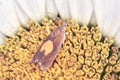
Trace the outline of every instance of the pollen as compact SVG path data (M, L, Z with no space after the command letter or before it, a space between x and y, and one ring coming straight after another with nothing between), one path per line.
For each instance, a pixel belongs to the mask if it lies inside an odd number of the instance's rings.
M18 31L14 36L6 38L4 45L0 45L0 79L3 80L120 80L120 49L115 43L114 39L103 35L99 30L99 26L90 24L88 25L82 25L77 23L72 19L65 20L68 22L68 26L66 28L66 32L69 32L66 36L65 41L63 45L60 49L56 58L51 67L50 67L45 71L40 70L39 66L30 62L39 46L50 33L59 25L61 25L62 19L56 24L53 19L47 18L46 17L42 19L40 23L32 21L31 19L23 28L23 26L19 27ZM45 50L46 55L50 52L51 52L53 48L53 43L50 41L48 41L43 44L41 50Z

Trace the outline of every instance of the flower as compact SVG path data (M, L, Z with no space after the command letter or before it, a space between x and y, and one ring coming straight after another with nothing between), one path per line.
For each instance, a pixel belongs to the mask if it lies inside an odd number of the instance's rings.
M120 19L119 12L120 5L119 0L114 1L110 0L101 0L99 1L95 0L91 1L85 0L80 1L76 0L72 1L72 0L46 0L28 0L30 1L22 0L13 0L9 1L1 0L0 3L0 43L5 43L0 46L0 71L3 73L0 73L0 78L4 80L7 79L21 79L44 80L58 79L62 80L71 79L99 80L100 79L107 80L112 78L113 80L120 79L120 63L119 56L120 58L119 43L120 45L119 39L120 35L119 34L119 23ZM38 67L38 65L30 64L32 57L37 49L37 48L53 29L57 26L52 19L52 17L58 17L58 16L62 18L61 22L65 20L69 23L65 31L68 32L65 42L53 64L46 72L41 71Z

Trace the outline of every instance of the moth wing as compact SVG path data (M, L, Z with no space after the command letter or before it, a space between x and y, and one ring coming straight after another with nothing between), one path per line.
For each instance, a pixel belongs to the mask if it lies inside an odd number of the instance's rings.
M46 68L50 66L51 66L57 55L59 50L63 43L65 38L63 38L64 36L64 34L61 34L57 36L53 39L52 38L53 45L54 43L54 47L52 51L52 52L47 55L41 58L43 59L40 59L40 62L37 64L39 64L41 69L44 70L48 69Z
M61 47L64 41L65 37L65 26L64 28L65 24L64 26L56 28L46 39L39 48L34 56L32 60L32 62L38 63L40 67L42 70L46 70L47 68L47 67L51 66L56 57L60 47ZM43 49L41 48L45 46L42 46L48 41L50 41L50 44L52 42L53 43L53 47L51 52L47 51L47 48L51 47L49 45L45 45L47 46ZM46 53L46 51L48 52L50 53Z
M38 64L39 64L39 65L41 69L41 70L45 70L49 67L51 66L57 55L57 51L56 53L50 53L50 55L48 56L43 57Z
M33 63L38 63L43 56L44 58L44 51L41 51L40 53L39 49L35 54L32 60L30 61Z
M38 63L40 60L41 59L45 56L44 53L46 51L40 51L40 50L42 46L46 41L50 39L50 34L46 39L40 46L34 56L32 60L30 61L33 63Z

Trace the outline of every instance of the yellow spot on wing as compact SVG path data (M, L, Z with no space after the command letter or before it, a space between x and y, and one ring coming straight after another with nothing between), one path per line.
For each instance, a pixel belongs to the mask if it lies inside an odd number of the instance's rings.
M40 50L41 51L45 51L44 55L46 55L50 53L51 51L52 53L53 47L53 42L50 40L49 40L45 42L42 46Z

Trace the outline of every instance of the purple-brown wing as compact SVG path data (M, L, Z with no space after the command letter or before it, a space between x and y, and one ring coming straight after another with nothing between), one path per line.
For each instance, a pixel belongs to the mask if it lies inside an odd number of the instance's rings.
M42 70L46 70L47 68L47 67L51 66L56 57L60 47L61 47L63 42L64 42L65 36L65 29L66 25L62 25L61 27L57 27L45 40L40 46L34 56L31 62L33 62L38 63L40 67ZM44 50L41 51L42 47L45 43L45 42L49 41L48 40L52 42L53 46L52 51L46 55L46 51ZM46 45L49 47L51 47L51 45Z
M42 70L46 70L47 67L51 66L56 57L59 50L62 45L62 44L64 40L63 41L63 36L62 35L58 35L56 38L52 39L53 44L54 46L52 52L51 52L46 56L42 57L39 62L39 64Z

